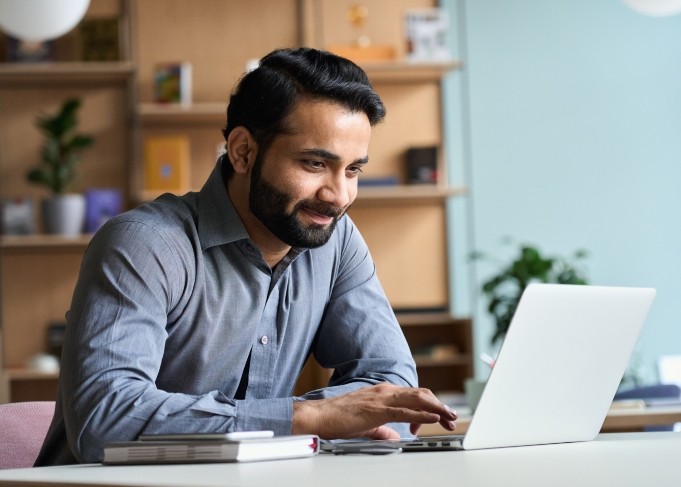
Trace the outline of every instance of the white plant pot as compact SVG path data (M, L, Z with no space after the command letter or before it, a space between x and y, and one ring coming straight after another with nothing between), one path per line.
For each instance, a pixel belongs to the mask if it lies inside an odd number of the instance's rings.
M42 201L42 210L43 226L45 233L69 236L75 236L80 235L83 231L86 205L84 196L80 194L55 195Z

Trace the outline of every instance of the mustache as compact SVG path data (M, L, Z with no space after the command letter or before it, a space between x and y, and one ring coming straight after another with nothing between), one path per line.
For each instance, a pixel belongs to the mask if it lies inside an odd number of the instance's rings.
M339 218L346 212L350 205L345 206L347 207L340 208L330 205L323 204L316 202L305 200L300 202L296 206L296 210L304 209L312 211L321 215L330 217L335 218Z

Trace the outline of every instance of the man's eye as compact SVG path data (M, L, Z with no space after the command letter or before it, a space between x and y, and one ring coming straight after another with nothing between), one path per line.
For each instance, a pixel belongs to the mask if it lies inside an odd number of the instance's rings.
M324 167L324 163L322 161L312 160L305 160L303 163L312 168L319 169L320 169Z
M350 174L354 175L358 175L363 172L361 166L351 166L346 169L346 171Z

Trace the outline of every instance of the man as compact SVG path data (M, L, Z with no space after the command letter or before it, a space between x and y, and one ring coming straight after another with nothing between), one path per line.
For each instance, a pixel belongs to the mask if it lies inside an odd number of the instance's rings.
M438 422L452 431L456 415L426 390L416 388L416 371L409 349L378 281L367 247L346 212L357 195L357 177L367 162L371 127L384 118L384 107L361 69L345 59L312 49L278 50L263 58L258 68L243 77L229 101L227 126L224 131L226 152L200 192L179 197L167 195L113 219L98 232L87 249L69 312L55 416L36 465L102 461L104 442L134 439L145 433L218 432L271 429L277 434L315 433L324 438L367 437L385 439L416 432L420 424ZM295 398L291 395L298 375L311 352L322 366L335 369L328 387Z

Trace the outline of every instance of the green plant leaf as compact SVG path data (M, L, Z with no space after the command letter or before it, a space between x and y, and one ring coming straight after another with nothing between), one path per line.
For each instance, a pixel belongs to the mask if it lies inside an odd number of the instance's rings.
M78 125L77 113L81 104L80 99L72 98L66 100L55 115L44 115L37 117L36 124L45 136L45 141L41 150L42 167L27 175L28 182L44 185L57 194L64 192L73 182L76 177L76 167L81 159L81 152L93 144L94 140L90 135L75 133Z
M94 139L89 136L79 135L75 135L71 140L67 147L72 150L75 149L82 149L88 147L92 144Z
M509 262L500 266L500 270L482 283L481 292L488 299L487 310L495 322L495 330L491 339L492 345L505 336L523 292L528 285L533 282L539 282L569 284L587 284L586 272L571 261L565 258L544 256L537 247L522 243L516 256ZM573 255L574 262L585 258L589 255L585 250L578 250ZM470 255L481 260L492 260L482 252L475 252Z

